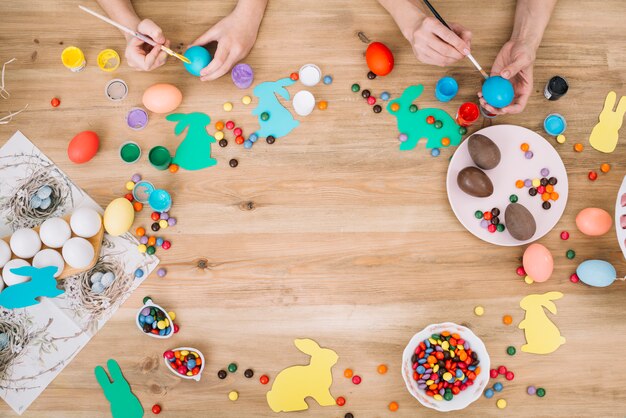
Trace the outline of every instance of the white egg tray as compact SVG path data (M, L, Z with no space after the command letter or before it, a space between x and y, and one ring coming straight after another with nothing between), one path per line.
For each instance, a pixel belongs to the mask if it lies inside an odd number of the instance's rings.
M624 258L626 258L626 176L625 176L616 197L615 210L614 217L615 227L618 243L623 254Z

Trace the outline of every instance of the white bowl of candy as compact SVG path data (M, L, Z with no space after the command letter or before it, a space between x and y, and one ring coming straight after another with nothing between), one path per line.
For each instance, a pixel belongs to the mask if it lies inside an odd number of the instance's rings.
M454 323L447 322L428 326L413 336L403 352L402 374L408 391L424 406L443 412L463 409L479 398L489 381L490 359L484 344L470 329ZM456 345L455 354L449 352ZM444 373L440 373L438 369L444 369ZM447 365L451 366L449 371Z

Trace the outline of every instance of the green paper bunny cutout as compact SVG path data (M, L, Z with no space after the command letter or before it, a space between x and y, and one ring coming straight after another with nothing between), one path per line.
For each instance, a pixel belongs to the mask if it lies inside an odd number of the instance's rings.
M179 135L187 129L186 136L177 149L173 162L183 169L190 170L200 170L217 164L217 161L211 157L211 144L216 142L215 138L207 133L206 127L211 123L210 117L206 114L197 112L187 114L179 113L167 115L166 120L178 123L175 127L175 134Z
M113 359L108 359L107 366L111 377L111 381L103 367L99 366L95 367L95 375L98 382L102 388L107 399L110 403L111 411L113 418L140 418L144 416L144 410L139 400L132 392L130 386L122 374L119 364Z

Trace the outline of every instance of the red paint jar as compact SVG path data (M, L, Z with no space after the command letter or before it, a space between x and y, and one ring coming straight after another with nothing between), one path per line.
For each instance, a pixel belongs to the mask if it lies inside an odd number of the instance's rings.
M458 110L456 117L456 121L460 126L467 127L473 124L478 118L480 114L479 107L474 103L470 102L466 102L461 105Z

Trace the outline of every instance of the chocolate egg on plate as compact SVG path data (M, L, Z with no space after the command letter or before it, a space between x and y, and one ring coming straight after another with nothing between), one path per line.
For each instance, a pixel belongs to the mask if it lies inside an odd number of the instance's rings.
M501 155L500 150L496 144L489 138L481 134L473 134L468 140L468 150L471 158L478 167L485 170L493 169L498 165L501 159Z
M494 189L492 182L489 178L483 171L476 167L471 166L463 169L457 174L457 183L460 189L466 193L472 196L481 198L491 196Z
M521 241L525 241L533 237L536 231L536 222L533 216L526 207L518 203L510 203L505 210L505 224L511 236L516 239Z

